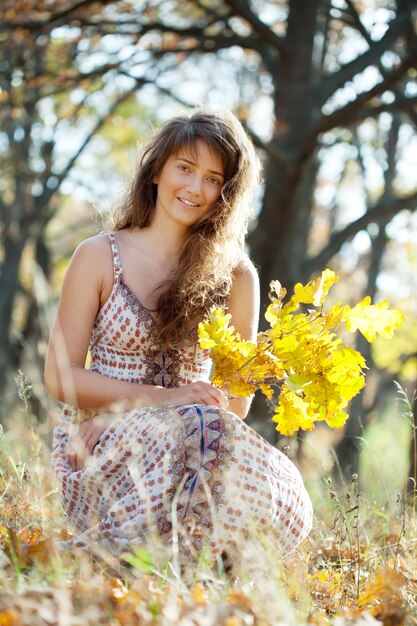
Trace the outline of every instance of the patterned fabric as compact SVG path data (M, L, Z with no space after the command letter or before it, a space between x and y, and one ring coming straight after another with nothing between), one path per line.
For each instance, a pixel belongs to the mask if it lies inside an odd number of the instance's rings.
M117 415L113 423L102 435L94 451L81 471L72 471L67 459L68 434L73 423L79 419L77 409L65 404L53 436L53 465L59 480L62 503L69 521L78 535L74 542L87 545L94 540L117 556L143 540L147 533L157 531L163 538L170 539L174 528L190 538L195 549L210 545L215 555L230 549L253 531L264 530L280 550L288 551L300 542L310 531L312 520L311 503L298 471L288 458L267 442L247 424L231 412L207 405L191 405L139 408ZM156 322L124 282L116 240L112 233L105 233L111 244L114 268L113 291L97 316L92 334L90 369L107 376L138 383L156 384L168 387L209 379L210 365L208 354L197 346L165 351L158 350L152 337Z

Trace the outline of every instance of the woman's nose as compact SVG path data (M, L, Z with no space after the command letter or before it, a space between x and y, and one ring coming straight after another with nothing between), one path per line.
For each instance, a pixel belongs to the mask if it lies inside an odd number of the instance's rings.
M196 174L190 178L187 186L190 191L196 194L197 194L201 193L202 189L203 182L202 177Z

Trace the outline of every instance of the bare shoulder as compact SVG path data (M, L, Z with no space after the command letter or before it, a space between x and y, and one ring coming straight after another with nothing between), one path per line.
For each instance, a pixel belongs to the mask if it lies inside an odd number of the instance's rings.
M87 260L104 261L106 258L111 259L111 249L108 238L105 234L101 233L100 234L93 236L82 241L77 247L72 258L89 261Z
M83 285L87 285L90 289L96 293L102 303L108 296L111 291L113 282L113 268L111 247L107 236L103 234L98 234L82 241L77 247L73 255L64 280L64 286L71 286L75 289L82 289Z
M233 324L243 337L249 339L255 339L258 325L260 304L259 289L259 281L258 274L254 265L249 258L245 258L235 271L233 276L233 280L228 303L228 311L232 316L232 320Z
M231 297L234 297L241 291L248 293L252 292L259 293L259 276L254 264L249 257L245 255L245 256L234 271L233 276L231 292Z
M111 248L108 237L104 234L99 234L83 240L77 247L73 255L70 266L71 269L80 269L90 276L102 277L109 273L112 274L112 255Z

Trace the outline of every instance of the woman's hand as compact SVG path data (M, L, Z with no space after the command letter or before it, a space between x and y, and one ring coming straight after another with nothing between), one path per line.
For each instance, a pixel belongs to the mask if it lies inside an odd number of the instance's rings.
M79 471L84 467L88 457L92 455L95 447L103 432L109 427L116 417L116 413L106 413L90 418L71 428L67 448L67 455L68 461L74 471ZM228 400L224 392L205 381L198 381L179 387L171 388L155 387L154 404L162 406L192 404L203 404L215 406L225 409L228 407Z
M170 388L158 387L158 394L155 404L166 405L203 404L215 406L226 409L228 405L228 400L224 392L205 381L198 381L178 387Z
M81 470L84 466L88 457L92 455L95 447L104 431L108 428L117 416L114 414L102 414L86 420L79 424L71 426L67 449L67 458L74 472Z

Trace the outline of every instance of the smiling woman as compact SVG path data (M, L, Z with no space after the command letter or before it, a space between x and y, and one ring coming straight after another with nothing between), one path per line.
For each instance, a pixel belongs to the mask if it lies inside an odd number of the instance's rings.
M230 399L210 382L211 361L197 343L197 327L214 306L226 306L241 337L254 340L257 331L259 304L257 271L242 250L251 210L251 196L258 179L259 163L252 145L237 119L231 114L214 114L201 111L173 119L144 147L135 176L122 205L116 209L107 231L82 243L75 252L67 272L46 358L45 378L48 394L66 403L54 432L53 463L59 480L63 507L76 533L73 543L93 547L96 542L117 555L144 541L147 533L157 531L169 546L175 516L184 548L191 541L196 548L209 547L215 557L225 551L230 555L251 532L268 533L278 550L289 550L307 535L311 526L311 503L295 466L244 422L251 399ZM88 348L91 356L88 370L85 365Z

